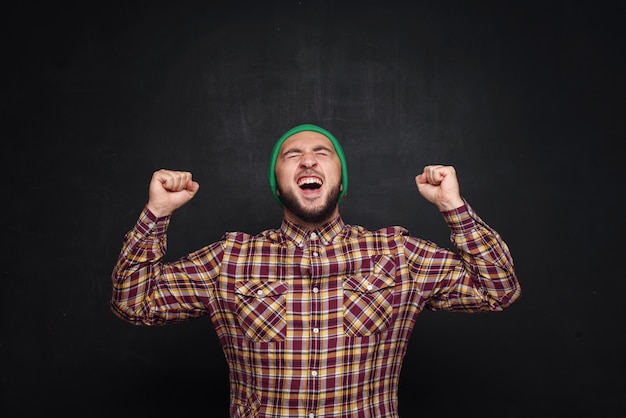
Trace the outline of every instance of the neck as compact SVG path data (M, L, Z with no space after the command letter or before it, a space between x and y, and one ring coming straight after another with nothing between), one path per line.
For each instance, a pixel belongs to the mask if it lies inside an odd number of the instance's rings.
M327 224L336 218L340 214L337 206L334 211L328 216L322 219L303 219L285 208L284 211L284 216L288 221L301 227L310 230L318 229Z

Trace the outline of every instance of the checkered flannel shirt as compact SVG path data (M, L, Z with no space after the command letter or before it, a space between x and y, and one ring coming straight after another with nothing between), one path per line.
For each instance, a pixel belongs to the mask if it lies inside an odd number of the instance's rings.
M134 227L126 234L118 261L113 272L112 311L126 321L140 325L159 325L210 315L230 369L230 413L232 417L397 417L397 393L402 361L415 320L422 310L499 311L519 298L520 290L509 251L499 234L486 225L467 205L442 214L450 229L455 252L411 236L402 227L391 227L373 231L345 224L339 216L319 230L305 230L284 219L280 228L265 231L255 236L240 232L226 233L222 239L174 262L165 263L166 231L171 217L158 218L145 208Z

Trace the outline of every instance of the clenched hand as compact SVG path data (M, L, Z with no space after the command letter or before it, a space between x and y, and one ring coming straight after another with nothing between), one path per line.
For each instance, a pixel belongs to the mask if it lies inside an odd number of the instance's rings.
M416 184L421 195L430 202L437 206L440 211L453 210L465 204L460 195L460 190L454 167L441 165L430 165L423 168L423 172L415 177Z
M155 216L160 217L170 215L177 209L181 207L192 199L199 189L199 184L192 180L192 173L183 171L175 171L162 169L153 173L149 188L149 197L147 207Z

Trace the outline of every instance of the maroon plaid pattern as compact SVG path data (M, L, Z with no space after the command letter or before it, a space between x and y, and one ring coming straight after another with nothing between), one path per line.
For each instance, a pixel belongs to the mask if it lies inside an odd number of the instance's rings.
M222 239L172 263L163 263L169 217L157 219L145 209L133 229L126 234L118 262L113 271L112 311L119 317L134 324L157 325L210 315L225 353L230 372L231 417L397 417L397 391L402 361L416 317L424 309L473 312L501 310L515 301L521 293L506 243L467 206L444 213L456 251L451 251L411 236L401 227L391 227L375 231L344 224L340 217L319 230L309 232L285 220L279 229L265 231L255 236L242 233L226 233Z

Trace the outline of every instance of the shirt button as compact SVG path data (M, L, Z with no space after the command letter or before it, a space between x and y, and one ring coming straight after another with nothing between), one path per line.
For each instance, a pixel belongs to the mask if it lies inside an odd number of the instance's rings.
M314 231L312 234L311 232L310 238L313 240L317 239L317 235Z
M314 378L315 377L318 375L317 371L312 371L311 374Z
M315 414L313 413L309 413L308 417L311 418L315 418Z
M367 286L367 290L371 290L373 289L373 285L372 284L368 284Z
M317 334L318 332L319 334L319 328L313 328L313 332Z
M257 293L259 296L263 295L264 291L263 293L263 290L258 290Z
M319 292L319 288L317 287L313 287L313 290L312 288L313 293L317 293Z
M315 251L311 254L315 257L316 257L320 254L319 253Z

